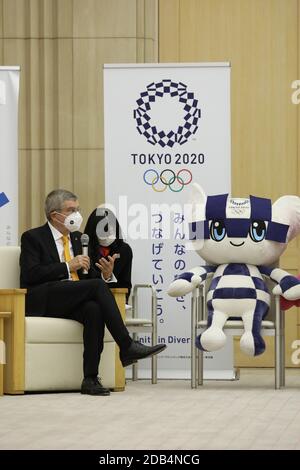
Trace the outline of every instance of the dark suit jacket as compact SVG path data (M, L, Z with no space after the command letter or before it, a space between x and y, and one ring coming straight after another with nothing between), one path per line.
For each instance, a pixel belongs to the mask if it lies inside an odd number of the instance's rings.
M21 238L20 273L20 286L27 289L26 302L26 314L30 316L41 316L45 315L47 301L49 288L54 283L60 282L64 279L68 279L68 270L65 262L60 262L54 238L47 222L46 224L40 227L32 229L24 233ZM81 241L80 240L81 232L72 232L70 236L74 253L74 256L82 253ZM92 266L88 275L83 275L81 270L77 271L80 279L102 277Z

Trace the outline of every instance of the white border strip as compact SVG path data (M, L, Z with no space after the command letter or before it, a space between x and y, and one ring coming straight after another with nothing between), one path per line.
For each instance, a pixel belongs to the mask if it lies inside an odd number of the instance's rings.
M21 69L21 67L19 66L0 66L0 70L3 71L20 71Z
M232 67L230 62L201 62L199 63L147 63L125 64L127 63L121 64L103 64L103 68L106 69L130 68L151 68L155 67L162 68L173 68L184 67L188 68L207 67Z

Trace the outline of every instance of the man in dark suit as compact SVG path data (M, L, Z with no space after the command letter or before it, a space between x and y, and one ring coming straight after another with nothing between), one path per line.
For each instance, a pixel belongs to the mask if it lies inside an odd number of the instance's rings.
M21 252L20 261L21 273L20 286L27 289L26 302L26 315L56 317L76 320L84 325L83 333L84 351L83 360L84 378L81 388L81 393L95 395L109 395L109 389L103 387L97 376L100 357L103 347L104 329L106 325L120 349L120 358L124 368L138 360L158 353L165 349L166 345L147 346L132 340L123 322L115 300L108 287L113 275L114 256L100 262L101 272L90 266L90 258L82 254L82 250L79 230L82 220L79 210L78 197L69 191L59 189L51 192L47 197L45 203L45 212L48 220L45 225L25 232L21 238Z

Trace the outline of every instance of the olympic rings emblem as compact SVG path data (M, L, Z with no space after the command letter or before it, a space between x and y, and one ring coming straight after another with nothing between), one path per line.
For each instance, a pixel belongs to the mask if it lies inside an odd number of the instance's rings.
M163 170L160 174L154 169L149 169L144 172L143 179L146 184L153 187L151 188L156 192L164 192L168 188L173 192L182 192L183 188L191 183L192 179L192 174L190 170L186 169L182 169L177 172L177 175L172 169L167 169Z

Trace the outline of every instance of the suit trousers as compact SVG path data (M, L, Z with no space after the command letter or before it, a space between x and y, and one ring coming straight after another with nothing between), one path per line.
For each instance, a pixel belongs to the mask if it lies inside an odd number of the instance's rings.
M46 307L46 316L70 319L75 320L83 324L83 340L84 346L83 365L84 377L93 376L97 376L100 358L101 353L103 349L104 328L106 326L121 350L129 347L132 341L125 326L113 295L105 282L101 279L87 279L78 281L61 281L48 284L48 295Z

